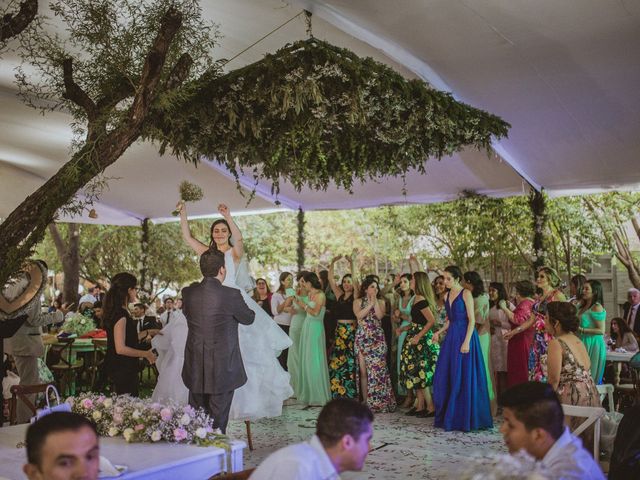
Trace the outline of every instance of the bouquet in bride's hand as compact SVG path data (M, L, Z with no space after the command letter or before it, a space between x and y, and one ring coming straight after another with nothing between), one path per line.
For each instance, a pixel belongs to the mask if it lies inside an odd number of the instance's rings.
M537 462L533 457L523 450L512 455L508 454L501 454L472 453L463 464L458 469L455 476L463 480L546 480L552 478L549 471L541 462Z
M180 197L180 201L175 209L172 213L173 216L178 216L185 202L195 202L201 200L203 197L203 193L202 189L198 186L187 181L182 181L179 187Z

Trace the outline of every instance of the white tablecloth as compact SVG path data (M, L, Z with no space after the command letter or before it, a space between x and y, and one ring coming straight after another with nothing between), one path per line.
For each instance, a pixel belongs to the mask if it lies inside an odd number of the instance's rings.
M108 438L100 437L100 453L115 465L125 465L129 469L117 479L121 480L138 479L159 480L190 480L207 479L213 475L225 471L233 472L242 470L243 466L242 450L247 446L243 441L233 441L230 455L223 449L212 447L200 447L196 446L164 443L127 443L121 438ZM26 462L26 448L15 448L19 442L24 442L27 425L0 428L0 476L13 480L21 480L26 478L21 468Z
M629 352L625 353L612 351L608 351L606 355L606 360L608 361L625 362L629 362L636 352L630 353Z

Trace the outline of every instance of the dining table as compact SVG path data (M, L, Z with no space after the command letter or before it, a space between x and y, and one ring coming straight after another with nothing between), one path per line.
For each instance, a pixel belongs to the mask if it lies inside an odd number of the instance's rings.
M121 437L100 437L100 455L104 457L121 472L118 476L107 476L103 473L99 478L116 478L120 480L174 480L179 479L204 480L223 472L237 472L243 470L243 451L246 447L245 441L231 440L229 449L163 442L151 443L128 443ZM25 436L28 423L15 426L0 428L0 479L22 480L27 478L21 469L26 462Z

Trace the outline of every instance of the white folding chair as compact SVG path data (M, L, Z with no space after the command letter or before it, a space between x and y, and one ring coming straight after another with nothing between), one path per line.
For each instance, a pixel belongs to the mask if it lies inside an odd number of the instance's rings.
M586 417L586 420L577 427L572 433L577 436L583 432L593 424L594 426L594 446L593 444L594 458L597 462L600 457L600 438L601 420L607 411L604 408L600 407L575 406L562 404L563 411L566 416L579 417Z
M601 403L603 403L604 398L607 397L608 401L608 407L610 413L615 413L615 406L613 398L614 388L613 384L604 384L598 385L596 387L599 393Z

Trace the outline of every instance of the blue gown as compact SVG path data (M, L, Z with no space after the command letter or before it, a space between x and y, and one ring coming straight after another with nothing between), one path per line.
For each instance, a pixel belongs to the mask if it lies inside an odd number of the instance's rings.
M478 335L475 328L471 337L468 354L461 354L460 349L465 338L468 325L467 311L461 291L450 305L448 296L445 302L449 325L436 366L433 387L433 394L435 409L435 426L449 431L453 430L464 431L493 427L485 369Z

